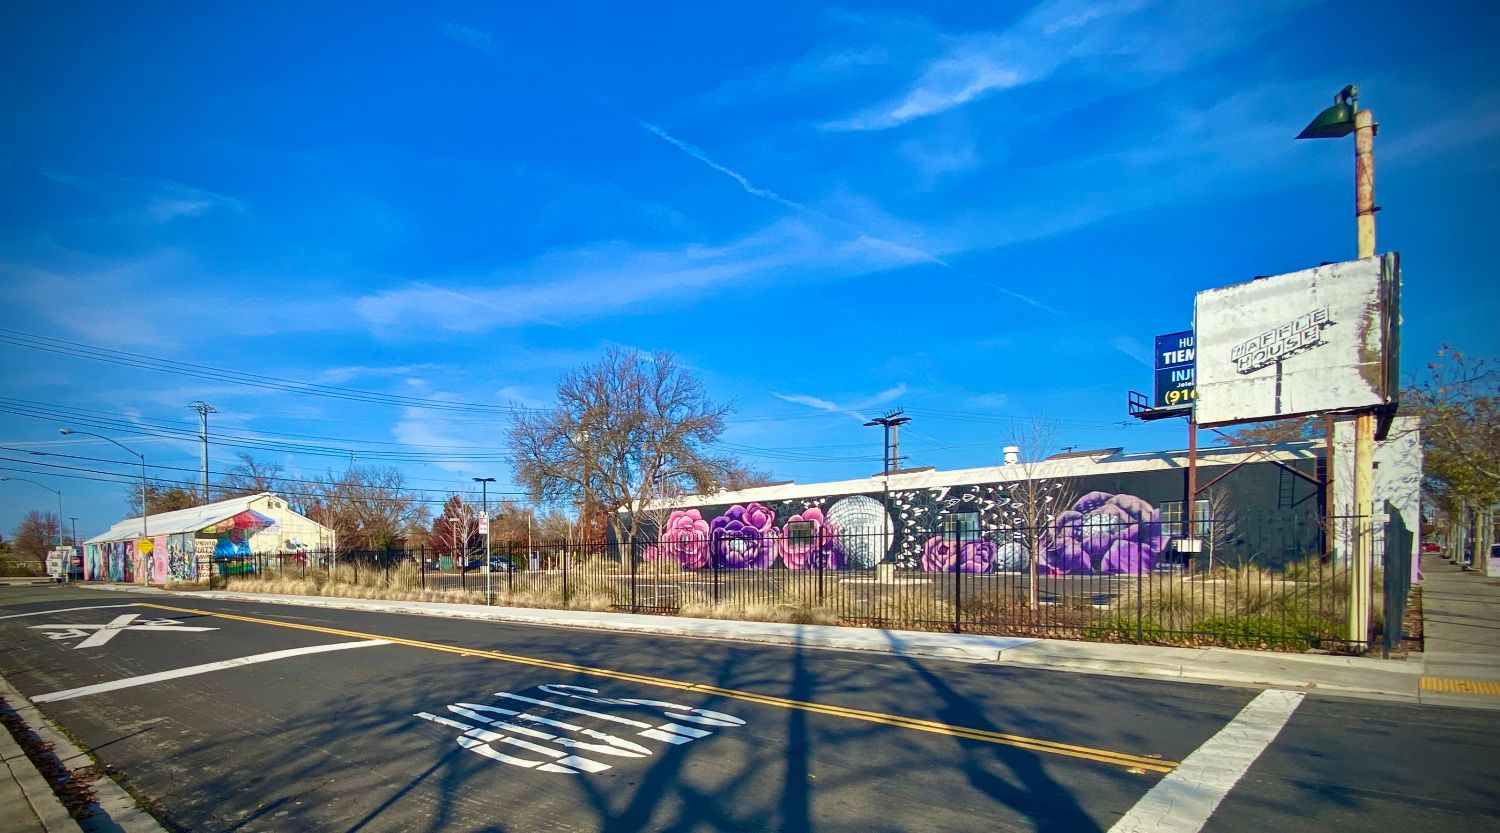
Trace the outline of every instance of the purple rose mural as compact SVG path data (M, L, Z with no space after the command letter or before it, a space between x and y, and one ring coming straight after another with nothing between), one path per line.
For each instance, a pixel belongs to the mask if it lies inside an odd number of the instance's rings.
M986 540L972 540L957 544L946 539L941 534L928 537L924 545L922 560L923 569L930 572L953 572L956 558L958 571L966 573L989 573L993 569L998 549L994 542Z
M809 523L812 527L812 534L806 537L784 534L779 541L779 552L786 567L793 570L814 569L841 569L845 566L846 554L838 536L838 528L826 519L821 509L810 508L791 517L787 523L788 529L792 523Z
M774 557L772 548L775 516L771 510L759 503L752 503L747 506L735 505L710 522L711 551L716 564L721 567L732 569L765 568L770 566Z
M1133 495L1094 491L1080 497L1069 510L1060 513L1053 523L1051 542L1043 556L1043 566L1052 574L1086 573L1096 570L1103 573L1131 573L1151 570L1158 554L1166 548L1169 538L1162 535L1159 511L1146 501Z
M708 522L704 521L698 509L676 510L670 515L661 536L659 554L660 560L675 560L685 569L693 570L705 567L709 562L710 529Z

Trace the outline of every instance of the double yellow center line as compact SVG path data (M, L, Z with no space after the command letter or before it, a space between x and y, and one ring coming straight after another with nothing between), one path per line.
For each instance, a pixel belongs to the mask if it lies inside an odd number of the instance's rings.
M138 603L143 607L365 640L380 640L416 648L494 660L657 687L717 696L763 705L855 720L1047 753L1123 767L1130 771L1168 773L1179 765L1158 757L1117 752L879 712L792 699L735 689L486 650L460 647L394 636L150 603Z

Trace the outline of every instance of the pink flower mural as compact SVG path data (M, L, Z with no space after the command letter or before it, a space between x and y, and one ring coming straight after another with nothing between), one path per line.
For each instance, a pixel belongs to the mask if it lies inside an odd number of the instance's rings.
M956 558L959 572L970 573L987 573L992 571L998 547L990 540L970 540L960 544L947 540L943 535L932 535L924 542L922 561L923 569L930 572L953 572Z
M778 549L784 565L789 569L799 570L810 569L843 569L846 560L844 549L839 539L837 526L826 519L822 510L818 508L809 508L789 518L778 543ZM791 525L804 523L811 524L811 535L794 535L784 530L791 530Z
M703 519L698 509L676 510L670 515L661 536L660 551L662 559L674 559L685 569L694 570L708 566L710 555L710 530L708 522Z
M760 503L752 503L747 506L734 505L710 522L711 553L717 566L731 569L768 568L774 559L773 546L775 514Z

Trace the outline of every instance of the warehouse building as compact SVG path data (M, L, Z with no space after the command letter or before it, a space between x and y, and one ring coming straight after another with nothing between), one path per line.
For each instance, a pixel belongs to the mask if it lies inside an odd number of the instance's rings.
M105 532L84 542L84 579L161 585L169 581L194 581L207 576L210 569L226 573L252 556L270 555L304 556L333 549L334 531L292 510L285 497L266 492L180 510L149 515L144 522L138 517L120 521Z

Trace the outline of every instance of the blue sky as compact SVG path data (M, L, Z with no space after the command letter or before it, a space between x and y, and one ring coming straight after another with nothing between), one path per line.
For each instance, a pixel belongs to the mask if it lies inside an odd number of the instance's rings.
M1376 114L1380 248L1403 252L1406 368L1420 368L1442 342L1494 356L1500 299L1492 260L1479 250L1496 228L1500 157L1500 89L1494 54L1500 15L1475 3L1049 1L1031 4L375 4L34 4L9 9L0 34L0 292L6 329L163 359L436 402L547 406L557 375L615 345L673 352L737 409L725 438L748 461L800 482L868 475L880 468L881 436L858 418L902 406L914 420L901 435L907 464L949 468L997 464L1014 419L1041 415L1059 425L1058 445L1181 448L1182 424L1130 425L1125 391L1149 390L1151 337L1189 326L1194 291L1354 257L1352 141L1291 141L1346 82ZM190 401L214 404L213 428L240 445L215 444L210 468L222 471L245 446L303 476L394 459L433 500L481 475L510 492L501 412L353 402L101 362L0 342L0 472L57 487L86 535L123 515L123 454L103 441L57 435L58 413L91 414L168 478L194 479L197 444L149 434L197 425ZM1 483L0 532L54 498L26 483ZM119 475L44 468L46 461Z

